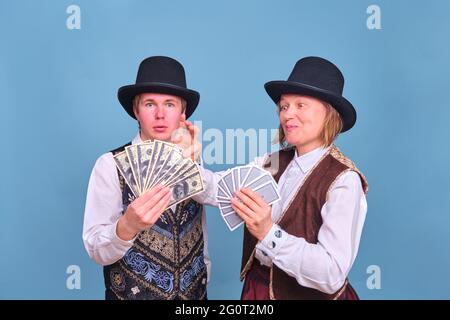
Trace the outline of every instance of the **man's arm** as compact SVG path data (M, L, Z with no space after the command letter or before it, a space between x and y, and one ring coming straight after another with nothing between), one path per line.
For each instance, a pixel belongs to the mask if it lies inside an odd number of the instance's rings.
M119 184L118 176L111 153L101 156L94 167L89 183L86 203L83 233L83 240L89 256L98 263L102 265L109 265L122 258L126 252L132 245L137 234L143 230L150 228L158 219L168 205L171 194L169 189L156 186L130 203L122 216L122 196Z
M122 196L119 184L118 175L114 163L112 153L108 153L101 156L97 161L91 174L88 187L85 211L83 231L83 241L86 249L89 255L93 260L102 265L108 265L113 263L122 258L128 249L133 245L133 241L126 241L119 238L116 232L117 224L122 215Z

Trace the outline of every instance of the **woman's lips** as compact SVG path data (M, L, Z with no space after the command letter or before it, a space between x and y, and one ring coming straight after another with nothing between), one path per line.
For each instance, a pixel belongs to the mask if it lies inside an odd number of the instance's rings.
M155 132L162 132L166 131L167 127L165 126L154 126L153 129Z
M299 127L295 125L285 125L285 129L287 132L291 132L295 130L295 129Z

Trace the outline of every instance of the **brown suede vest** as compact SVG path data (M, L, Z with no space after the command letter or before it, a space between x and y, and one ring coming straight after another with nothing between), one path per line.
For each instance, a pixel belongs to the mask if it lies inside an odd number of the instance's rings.
M318 240L318 232L322 225L321 209L326 202L328 191L336 179L345 172L352 170L359 173L364 192L368 190L367 182L363 174L355 167L353 163L342 154L336 146L332 145L329 150L310 171L286 210L276 223L289 234L303 238L309 243L316 244ZM270 268L270 298L287 300L292 299L334 299L338 297L345 287L330 295L315 289L301 286L297 281L275 265ZM273 173L274 179L278 182L281 176L295 155L295 149L289 148L270 155L264 166L269 171ZM252 266L257 239L251 235L245 226L243 244L243 254L241 270L241 280L245 278L246 273Z

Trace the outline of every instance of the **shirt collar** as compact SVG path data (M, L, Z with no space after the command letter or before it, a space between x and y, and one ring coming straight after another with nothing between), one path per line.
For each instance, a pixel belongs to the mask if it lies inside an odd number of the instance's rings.
M133 138L132 142L133 146L135 144L139 144L143 142L140 136L140 132L138 132L136 136Z
M305 174L311 170L311 168L315 166L317 162L321 159L323 155L327 153L329 149L329 147L323 148L325 147L319 147L303 155L299 156L298 157L297 150L295 152L295 161L302 171Z

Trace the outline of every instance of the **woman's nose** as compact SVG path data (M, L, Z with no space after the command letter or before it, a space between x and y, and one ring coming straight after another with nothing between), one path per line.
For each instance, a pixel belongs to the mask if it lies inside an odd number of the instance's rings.
M284 114L286 118L292 118L294 113L294 108L292 106L288 106L285 111Z

